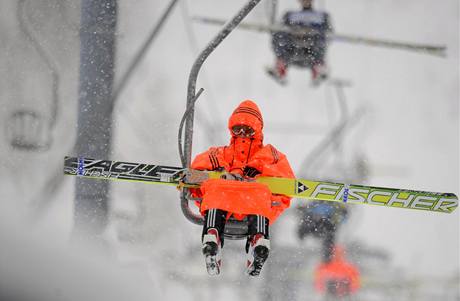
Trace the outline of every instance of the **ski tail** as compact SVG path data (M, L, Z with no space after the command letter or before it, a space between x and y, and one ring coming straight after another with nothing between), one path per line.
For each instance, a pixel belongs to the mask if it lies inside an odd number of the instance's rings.
M122 161L102 160L79 157L65 157L64 162L64 174L89 178L111 180L121 180L139 182L143 182L155 184L172 185L178 186L182 176L187 169L179 167L175 167L151 164L138 163L134 163Z
M342 202L352 204L365 204L401 208L414 209L449 213L453 212L458 206L458 197L453 193L445 193L426 191L403 189L380 187L357 185L299 179L295 179L273 178L266 177L257 179L258 181L267 184L273 193L285 195L292 197L303 198L313 200Z

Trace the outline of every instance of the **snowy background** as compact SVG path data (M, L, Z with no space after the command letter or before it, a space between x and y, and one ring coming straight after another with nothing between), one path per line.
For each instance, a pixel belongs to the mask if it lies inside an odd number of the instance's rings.
M200 227L189 223L180 212L178 192L172 188L120 182L112 184L110 222L106 232L107 252L103 258L81 252L68 245L73 223L74 179L62 177L62 158L73 154L76 133L79 56L79 1L42 0L25 2L24 16L49 60L45 60L21 29L18 19L18 0L0 1L0 222L0 288L6 285L45 296L85 298L124 299L124 294L146 298L197 300L244 298L259 299L320 300L311 286L313 269L319 260L317 241L298 242L295 237L295 215L288 210L273 229L273 254L262 278L249 281L243 273L243 241L228 242L225 249L223 275L215 280L207 277L200 251ZM279 86L265 75L264 68L274 62L268 34L236 30L211 54L200 72L197 87L206 89L197 103L193 152L198 154L210 145L225 145L229 139L226 124L229 114L241 100L251 99L257 102L265 118L265 142L273 144L287 155L296 173L305 177L355 182L370 185L459 193L459 1L407 0L403 1L329 0L317 2L317 6L330 12L335 32L404 41L447 45L447 58L442 58L404 51L337 43L330 45L328 60L332 77L349 81L351 85L344 88L347 112L345 116L333 85L324 85L316 89L310 87L310 73L300 69L289 70L287 87ZM363 289L356 299L385 300L393 292L392 300L459 300L459 212L444 214L369 206L352 206L350 218L339 233L339 241L349 247L349 258L359 265L363 273ZM112 159L173 165L180 165L177 149L177 129L185 107L188 75L195 58L220 28L193 22L191 17L199 15L230 19L246 1L210 0L184 1L177 5L116 104ZM170 1L151 0L120 1L117 34L116 80L122 74ZM46 140L50 134L50 148L37 152L14 149L10 142L16 128L10 117L19 109L34 111L48 125L55 107L58 114L50 132L36 125L23 129L29 136ZM339 147L326 147L315 162L304 162L342 118L357 117L354 112L363 113L343 136ZM268 4L262 1L246 19L255 22L268 22ZM297 0L284 0L279 3L278 18L286 9L298 9ZM52 103L52 72L58 73L58 103Z

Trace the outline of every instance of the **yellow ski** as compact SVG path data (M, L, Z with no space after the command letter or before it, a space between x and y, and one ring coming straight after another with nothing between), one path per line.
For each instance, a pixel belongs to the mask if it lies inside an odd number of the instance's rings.
M267 185L272 193L298 198L313 200L333 201L354 204L367 204L381 206L422 210L449 213L453 212L458 205L458 198L455 194L403 189L366 186L300 179L294 179L270 177L257 177L254 181ZM64 168L64 174L90 178L112 180L119 180L188 187L198 187L203 181L213 178L219 178L225 173L221 172L192 170L186 168L140 163L133 163L121 161L101 160L73 157L65 157Z

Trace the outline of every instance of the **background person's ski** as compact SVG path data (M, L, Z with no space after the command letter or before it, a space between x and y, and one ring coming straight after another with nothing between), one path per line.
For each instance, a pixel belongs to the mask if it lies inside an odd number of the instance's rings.
M314 200L334 201L355 204L367 204L391 207L424 210L451 213L458 205L458 197L452 193L441 193L425 191L377 187L308 180L270 177L258 177L256 181L267 185L273 194L280 194L292 197ZM134 163L121 161L101 160L73 157L65 157L64 174L100 179L123 180L176 186L180 184L186 187L198 187L200 183L207 179L220 177L223 172L212 172L192 170L186 168L140 163Z
M330 33L328 36L329 40L332 40L350 43L381 47L400 49L418 52L421 52L437 56L444 57L446 56L446 46L444 45L421 44L421 43L399 41L383 39L336 33ZM239 29L243 29L262 32L283 32L303 34L310 32L312 35L316 31L311 29L310 30L295 28L291 28L287 26L280 24L267 25L263 24L246 22L241 22L238 27ZM198 16L193 18L194 20L213 25L224 25L227 21L216 18Z

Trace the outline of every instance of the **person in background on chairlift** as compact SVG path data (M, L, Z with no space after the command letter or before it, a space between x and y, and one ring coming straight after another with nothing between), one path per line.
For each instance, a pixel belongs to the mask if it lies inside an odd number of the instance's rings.
M333 250L336 240L336 234L339 228L344 222L348 215L348 210L345 205L337 202L319 201L310 201L310 202L296 206L299 224L298 222L297 235L301 241L310 235L322 240L321 258L324 263L331 261Z
M233 112L228 121L228 126L231 136L230 144L226 146L212 147L207 151L196 156L191 165L191 169L204 170L225 171L224 176L219 179L210 179L204 182L199 189L192 189L192 195L201 199L199 205L200 211L204 216L204 222L202 236L202 252L205 258L208 274L215 275L220 274L221 264L220 252L224 244L224 234L226 221L231 217L237 220L247 222L248 230L246 249L248 256L246 273L251 276L258 276L268 256L270 249L269 227L290 204L290 198L282 195L272 195L267 186L251 181L256 177L261 176L294 178L294 174L285 155L269 144L264 144L262 131L264 125L262 115L257 105L249 99L241 103Z
M299 220L297 231L298 238L302 240L310 235L322 239L321 258L321 262L315 270L315 286L318 291L340 296L352 294L359 288L359 271L354 265L346 261L344 256L345 250L341 247L337 246L336 241L337 231L347 218L348 211L345 205L340 203L324 201L313 201L297 207L297 211Z
M267 69L267 72L276 80L282 84L286 84L286 77L289 66L294 65L311 69L312 84L316 86L328 77L328 72L325 61L328 39L327 35L333 32L328 13L313 9L312 4L313 0L298 0L303 8L299 11L289 11L285 13L282 20L283 24L291 30L275 32L272 37L272 47L276 57L276 61L274 66Z

